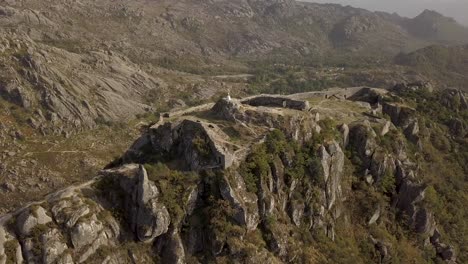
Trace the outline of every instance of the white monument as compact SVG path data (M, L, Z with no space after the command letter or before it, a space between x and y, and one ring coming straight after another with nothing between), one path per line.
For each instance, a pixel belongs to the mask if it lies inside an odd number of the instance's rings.
M230 90L229 88L228 93L227 98L226 96L227 101L231 101Z

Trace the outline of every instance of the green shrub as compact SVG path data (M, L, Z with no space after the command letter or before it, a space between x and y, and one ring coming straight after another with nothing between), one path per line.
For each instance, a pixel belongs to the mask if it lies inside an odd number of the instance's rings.
M245 164L240 166L241 170L241 174L245 180L247 189L250 192L256 193L260 178L265 178L268 174L270 170L269 164L271 160L271 156L267 155L267 150L264 144L254 147L252 152L247 158Z
M197 173L190 172L186 173L169 169L167 166L161 163L155 164L145 164L145 168L147 171L149 179L155 182L160 190L160 202L165 205L171 217L171 223L178 224L182 219L184 215L183 205L181 202L187 200L188 191L197 183L198 177Z
M433 186L430 186L426 188L425 193L425 197L424 202L427 207L431 210L437 213L442 211L443 207L442 199L439 196L436 190Z
M380 186L380 190L384 193L390 196L391 195L394 193L396 186L396 179L393 171L389 169L387 169L384 174L383 178L381 179Z
M194 148L201 156L205 158L209 158L210 157L212 152L210 147L207 141L202 138L201 136L197 135L192 140L192 144Z
M239 236L244 234L245 230L238 225L234 224L233 217L236 211L231 205L228 201L220 199L210 196L208 200L208 205L203 212L206 217L207 222L207 226L217 235L217 237L225 239L229 236Z
M338 140L341 138L341 134L338 130L336 121L330 118L326 118L319 121L319 124L322 130L320 132L322 136L325 140Z
M16 263L16 250L18 245L19 245L17 241L11 240L4 243L4 252L6 256L6 263Z
M268 153L270 153L273 155L279 154L281 152L285 150L286 146L286 138L284 134L281 130L276 129L267 135L265 143L267 145Z

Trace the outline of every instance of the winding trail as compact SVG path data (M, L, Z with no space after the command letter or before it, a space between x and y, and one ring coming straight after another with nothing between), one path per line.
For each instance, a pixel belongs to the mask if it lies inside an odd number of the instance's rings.
M88 153L88 151L51 151L47 150L47 151L28 152L24 153L24 157L30 156L34 154L38 154L51 153Z

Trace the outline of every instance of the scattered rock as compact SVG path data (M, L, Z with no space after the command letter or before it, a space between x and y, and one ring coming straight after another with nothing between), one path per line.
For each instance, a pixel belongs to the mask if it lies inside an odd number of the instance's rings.
M14 186L12 183L6 182L8 183L4 183L2 186L2 190L3 189L8 192L15 192L16 190L15 184Z
M26 209L19 215L16 222L16 226L18 231L21 235L25 236L29 235L32 229L39 225L44 225L52 222L52 218L47 215L46 211L43 207L39 206L34 206L34 207Z
M381 136L385 136L390 130L391 124L393 124L389 121L387 121L382 129L382 130L380 134Z
M343 124L340 128L340 132L342 133L343 137L343 146L346 148L349 142L349 128L347 124Z

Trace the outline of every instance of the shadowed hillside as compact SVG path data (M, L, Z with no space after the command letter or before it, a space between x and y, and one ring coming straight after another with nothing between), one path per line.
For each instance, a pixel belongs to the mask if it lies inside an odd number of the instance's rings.
M431 76L431 78L438 82L439 85L447 87L454 86L468 91L468 46L449 47L445 46L431 46L411 53L398 55L395 59L396 63L407 66L411 69L419 72L427 76Z

